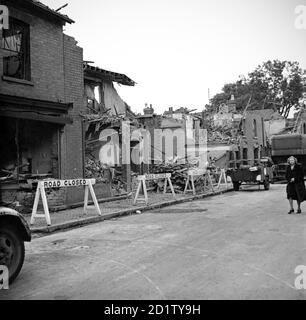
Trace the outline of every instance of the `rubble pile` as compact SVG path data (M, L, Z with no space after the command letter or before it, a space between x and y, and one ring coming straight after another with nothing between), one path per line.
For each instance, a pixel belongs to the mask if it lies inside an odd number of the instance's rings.
M154 165L152 169L152 173L156 174L163 173L171 173L172 175L171 180L176 193L181 193L184 191L187 177L188 175L188 170L194 168L194 165L190 163L178 164L180 163L166 162L168 163L163 163ZM161 191L164 187L164 182L162 181L154 181L153 185L156 191ZM201 184L200 180L198 181L197 179L196 185Z
M212 143L219 144L217 143L224 144L238 144L239 134L234 131L232 127L225 126L223 127L214 127L211 124L207 130L207 139L208 143Z
M85 161L85 174L86 178L90 179L93 178L98 180L96 181L105 182L109 182L107 178L106 180L106 174L105 174L107 170L109 171L110 169L105 165L103 165L97 160L96 159L87 157Z
M123 174L121 168L112 168L112 187L113 191L115 191L119 194L121 194L126 193L127 187L127 183L123 176ZM131 172L132 184L134 180L136 181L137 174L133 172ZM134 183L137 183L138 185L138 181Z
M126 183L122 175L122 171L118 168L113 168L105 164L100 164L102 163L91 156L87 156L85 163L85 174L86 178L91 179L96 179L97 182L110 183L112 190L117 192L117 193L121 194L126 192ZM135 173L131 173L132 176L136 175Z

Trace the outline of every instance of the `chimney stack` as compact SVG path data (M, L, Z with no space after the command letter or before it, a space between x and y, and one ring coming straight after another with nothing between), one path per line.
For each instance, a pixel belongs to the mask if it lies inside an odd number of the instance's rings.
M154 114L154 110L152 105L151 103L149 108L147 103L146 105L145 103L144 115L152 115Z

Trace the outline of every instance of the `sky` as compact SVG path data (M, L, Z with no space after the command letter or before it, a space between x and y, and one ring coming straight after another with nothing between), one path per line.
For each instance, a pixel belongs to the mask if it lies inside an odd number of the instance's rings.
M306 69L306 29L297 29L294 24L298 16L294 9L300 5L306 5L306 0L129 0L41 0L51 8L56 9L68 2L69 6L60 11L75 20L75 24L65 26L65 33L74 37L84 50L84 60L93 61L96 66L108 70L125 74L137 83L135 87L115 86L119 94L132 108L136 112L142 112L146 103L152 104L156 113L160 113L171 107L176 108L185 107L201 111L208 102L208 98L220 92L225 83L234 82L242 75L246 75L264 61L276 59L298 61L302 68Z

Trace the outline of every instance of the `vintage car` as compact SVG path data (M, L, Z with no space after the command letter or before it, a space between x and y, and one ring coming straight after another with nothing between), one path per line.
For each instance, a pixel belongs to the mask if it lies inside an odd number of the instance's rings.
M241 184L252 185L263 185L265 190L270 190L270 183L273 182L273 163L271 159L267 157L263 157L257 165L253 166L241 166L237 169L232 169L228 170L227 175L231 177L233 185L235 191L239 191Z
M4 207L0 207L0 265L8 267L9 273L9 282L12 283L16 278L20 272L23 265L25 254L25 249L24 242L31 242L31 233L28 225L24 218L15 210Z

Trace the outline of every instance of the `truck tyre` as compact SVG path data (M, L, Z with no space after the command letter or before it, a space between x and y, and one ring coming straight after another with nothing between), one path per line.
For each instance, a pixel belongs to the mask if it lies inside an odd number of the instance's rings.
M240 183L238 182L233 182L234 191L239 191L240 187Z
M264 184L264 188L265 190L269 190L270 188L270 182L267 178L267 180L265 180Z
M4 225L0 227L0 265L6 265L9 271L9 282L11 283L15 280L19 273L23 265L25 255L25 251L24 242L20 234L17 229L10 225Z

